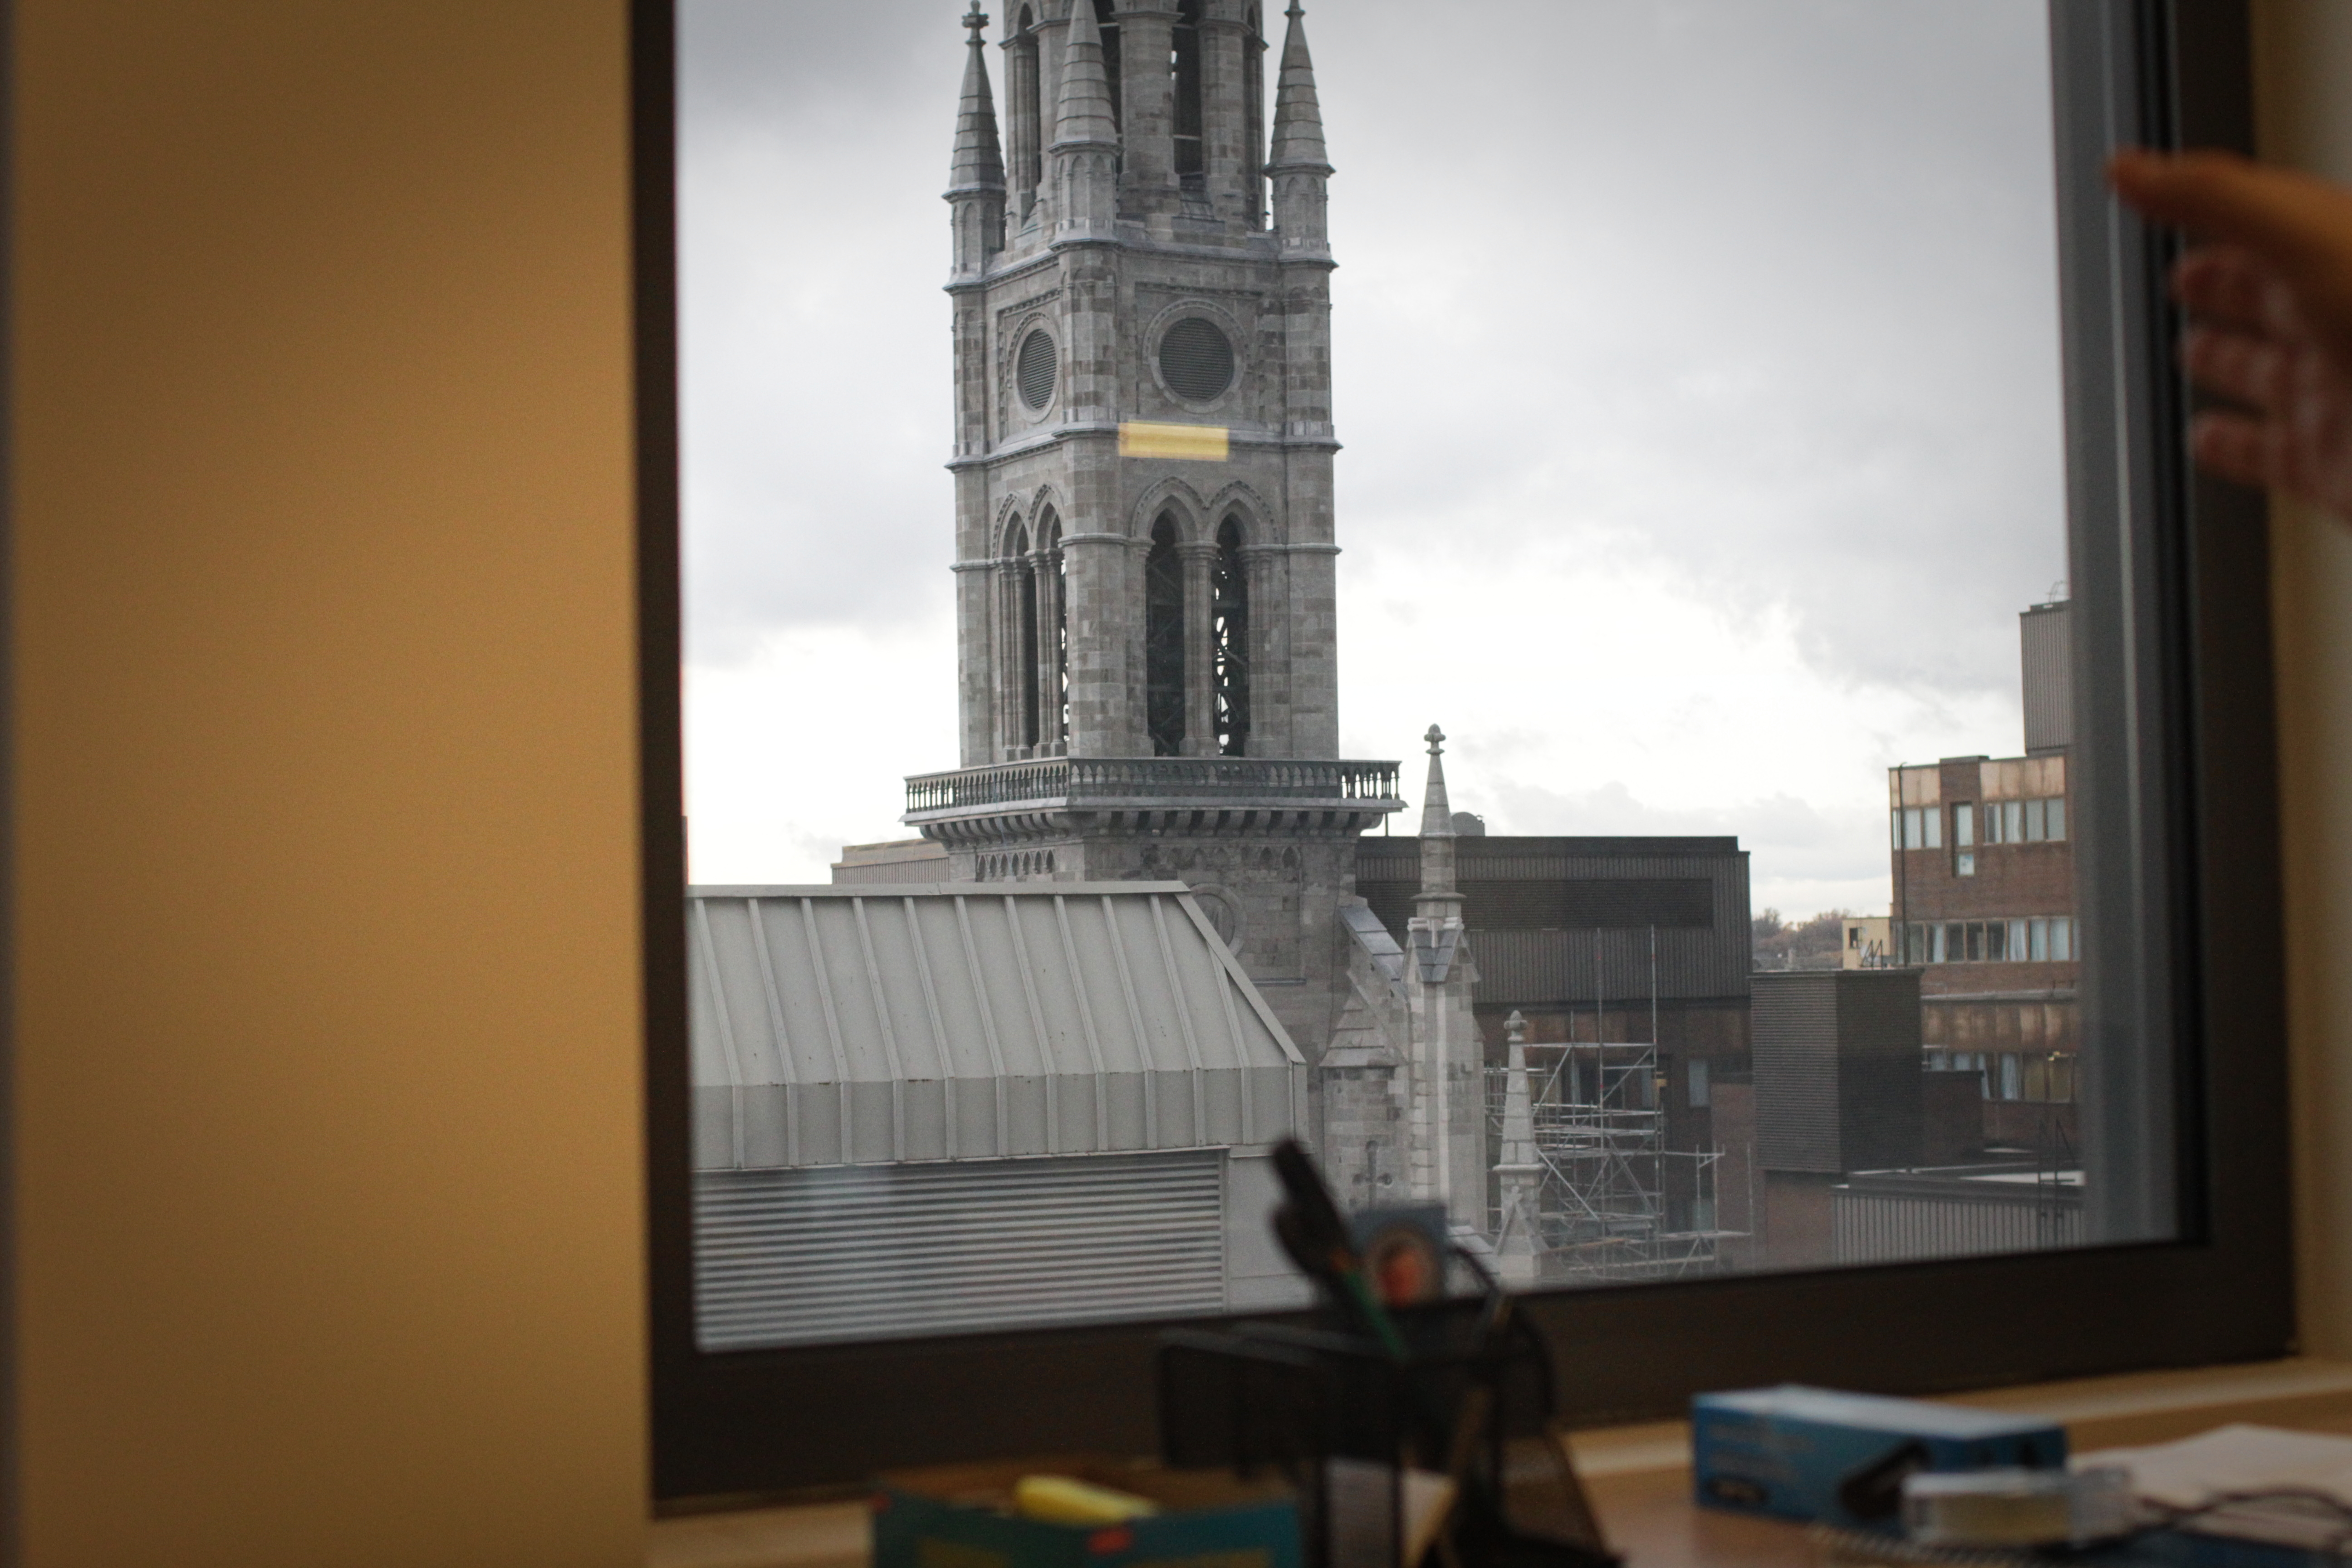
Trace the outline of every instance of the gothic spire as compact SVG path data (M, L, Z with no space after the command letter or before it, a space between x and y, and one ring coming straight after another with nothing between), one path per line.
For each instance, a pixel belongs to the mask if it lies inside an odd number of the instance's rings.
M1118 145L1118 136L1100 33L1092 0L1071 0L1065 56L1056 111L1054 149L1089 144Z
M1424 736L1428 745L1429 763L1421 837L1421 899L1459 899L1455 878L1455 833L1442 762L1444 732L1433 723Z
M962 24L970 30L968 66L963 81L951 170L951 192L1001 191L1005 185L1005 173L992 95L985 61L982 32L990 19L981 9L981 0L973 0Z
M1422 837L1444 836L1450 837L1455 835L1442 762L1443 743L1446 738L1439 726L1433 724L1424 737L1430 760L1427 776Z
M1328 174L1329 170L1313 68L1303 23L1303 7L1294 0L1287 12L1288 26L1280 66L1269 172L1288 168Z

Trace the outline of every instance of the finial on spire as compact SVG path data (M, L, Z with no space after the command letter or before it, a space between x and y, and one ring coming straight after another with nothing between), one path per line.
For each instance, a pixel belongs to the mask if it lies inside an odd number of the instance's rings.
M1422 836L1425 838L1440 837L1451 839L1455 833L1442 760L1445 737L1441 728L1433 723L1424 736L1430 759L1424 795L1424 805ZM1450 875L1446 879L1448 891L1452 890Z
M1280 63L1269 172L1287 166L1305 172L1329 174L1317 87L1303 21L1304 8L1294 0L1287 13L1288 26Z
M1005 183L1003 161L982 33L989 19L978 0L974 0L962 22L971 31L969 41L970 52L962 88L950 177L950 192L1002 192Z

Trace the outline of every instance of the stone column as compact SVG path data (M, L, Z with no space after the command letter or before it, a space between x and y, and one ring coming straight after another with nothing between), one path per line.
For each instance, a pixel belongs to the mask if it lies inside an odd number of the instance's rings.
M1278 548L1249 546L1242 553L1249 616L1247 653L1250 660L1251 755L1263 759L1291 758L1287 672L1281 650L1280 627L1286 616L1281 604L1281 552Z
M1129 542L1123 535L1102 531L1070 532L1062 540L1066 573L1066 616L1070 635L1070 724L1066 754L1083 757L1129 756Z
M1185 731L1182 755L1213 757L1218 751L1215 723L1212 579L1218 553L1215 544L1193 542L1178 546L1184 581Z

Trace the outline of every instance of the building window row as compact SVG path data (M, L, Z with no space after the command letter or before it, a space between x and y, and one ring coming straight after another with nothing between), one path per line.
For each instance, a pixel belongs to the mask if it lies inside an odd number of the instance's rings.
M1956 802L1950 806L1952 842L1957 849L1971 849L1980 842L1985 845L2064 841L2068 837L2066 799L2062 796L2025 800L1985 802L1980 812L1976 802ZM1893 847L1900 850L1937 849L1944 846L1944 808L1937 806L1897 808L1890 813L1890 837Z
M1925 1066L1931 1071L1973 1072L1979 1076L1982 1099L2043 1103L2073 1103L2075 1098L2075 1057L2070 1052L1972 1052L1930 1049L1925 1053Z
M2058 916L1936 922L1909 922L1901 927L1905 963L1912 964L1976 963L2072 962L2078 948L2075 922L2072 917Z

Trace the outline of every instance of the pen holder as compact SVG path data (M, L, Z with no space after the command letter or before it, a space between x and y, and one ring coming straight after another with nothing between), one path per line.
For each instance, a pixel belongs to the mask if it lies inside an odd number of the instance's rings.
M1221 1331L1177 1331L1164 1336L1157 1365L1162 1461L1174 1468L1226 1468L1246 1478L1269 1470L1286 1478L1298 1496L1303 1554L1307 1568L1414 1568L1433 1550L1447 1568L1605 1568L1619 1562L1604 1546L1555 1421L1551 1363L1542 1340L1523 1320L1507 1316L1497 1330L1492 1305L1467 1301L1407 1310L1396 1314L1409 1353L1401 1361L1337 1321L1245 1323Z

